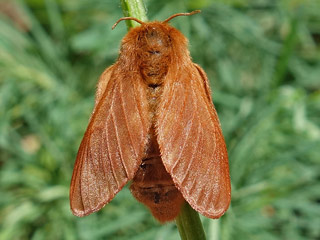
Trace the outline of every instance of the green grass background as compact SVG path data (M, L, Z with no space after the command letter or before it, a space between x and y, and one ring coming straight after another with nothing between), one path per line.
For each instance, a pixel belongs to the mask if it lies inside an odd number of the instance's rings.
M189 39L192 59L204 68L210 78L214 102L218 111L228 148L232 186L232 203L227 213L220 220L212 220L202 217L208 239L264 240L283 239L293 240L320 239L320 24L320 0L205 0L191 1L147 0L148 18L162 20L175 13L201 9L203 13L190 17L182 17L172 20L172 25L182 31ZM78 218L72 215L69 208L68 194L71 175L78 147L87 125L94 101L95 86L101 71L116 60L121 39L127 32L124 22L111 31L112 24L123 15L117 0L21 0L14 5L25 27L19 27L3 13L0 18L0 240L41 239L120 239L157 239L180 239L174 223L163 225L158 224L144 206L134 200L127 187L120 192L113 201L100 211L85 218Z

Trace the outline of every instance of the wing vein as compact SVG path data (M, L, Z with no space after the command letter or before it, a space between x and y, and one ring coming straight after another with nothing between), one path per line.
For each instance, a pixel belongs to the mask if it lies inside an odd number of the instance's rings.
M196 152L198 148L200 140L200 132L202 133L201 129L201 125L200 122L197 130L197 139L193 149L192 155L189 161L189 163L187 169L184 173L185 173L181 182L182 185L186 178L186 176L190 173L190 169L194 161Z
M107 144L106 145L109 158L110 161L111 173L113 177L116 184L117 184L117 188L121 187L120 186L120 185L117 178L116 177L114 173L115 173L115 168L114 170L113 162L111 156L109 143L107 125L105 128L105 133L107 137L106 142ZM106 122L106 126L110 117L109 115Z
M177 159L172 167L171 173L172 171L173 173L173 171L177 165L180 161L184 150L186 145L187 145L187 140L191 131L191 129L193 124L193 120L195 116L194 114L193 114L191 119L187 125L187 131L185 135L185 139L182 147L182 150L181 150L179 155Z
M115 129L116 135L116 140L117 140L116 142L118 147L119 153L121 159L120 160L121 163L123 168L126 175L126 178L128 178L129 174L128 176L128 171L124 163L124 160L122 151L121 147L119 134L117 125L115 123L115 117L113 112L112 111L111 117L113 125Z
M125 109L125 105L124 103L122 94L121 94L120 95L120 104L122 108L123 113L125 122L125 124L129 137L129 138L131 145L132 150L133 148L133 152L137 160L138 156L136 152L136 149L134 147L131 132L130 134L130 129L129 129L127 117ZM121 87L120 88L120 92L122 93L122 87ZM121 85L120 83L120 87ZM139 113L139 110L138 111ZM140 113L139 114L140 116ZM140 119L141 121L141 118Z
M104 182L108 183L107 178L107 171L106 160L104 156L103 155L102 149L104 146L105 140L103 135L103 131L101 131L101 140L100 138L101 144L99 150L99 157L101 166L103 166L103 171L102 169L104 180Z
M189 136L195 115L195 112L193 112L193 114L190 120L188 121L187 126L187 131L185 135L184 142L183 140L183 145L179 155L176 161L172 167L172 171L170 172L174 172L173 171L177 165L181 158L184 150L185 150L185 146L187 145L187 140L189 137ZM182 109L181 114L182 116L184 112L183 109L185 109L186 101L186 94L183 94L184 98L183 106ZM179 119L182 118L181 116Z
M94 155L95 156L97 155L92 154L91 147L89 150L89 154L92 166L91 169L93 169L95 174L94 175L96 178L95 185L96 187L99 191L99 196L101 196L101 183L98 178L99 176L100 178L99 169L102 165L101 166L101 161L99 157L96 157L99 159L94 159ZM91 140L90 138L89 145L90 147ZM99 140L101 141L100 138ZM99 185L98 183L99 181ZM102 170L103 172L103 169Z

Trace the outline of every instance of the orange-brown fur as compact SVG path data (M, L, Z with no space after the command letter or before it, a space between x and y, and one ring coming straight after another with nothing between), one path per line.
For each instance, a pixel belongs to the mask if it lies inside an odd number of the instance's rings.
M164 22L149 22L130 30L122 40L119 58L115 64L107 69L100 78L97 89L95 105L88 128L79 149L71 183L70 195L71 209L76 216L84 216L99 210L115 196L128 181L132 180L131 191L134 197L149 208L155 218L162 222L171 221L179 214L181 206L185 200L195 209L204 215L213 218L219 218L227 209L230 202L230 184L227 152L216 111L211 101L211 93L205 72L197 65L192 62L187 46L187 39L176 29Z

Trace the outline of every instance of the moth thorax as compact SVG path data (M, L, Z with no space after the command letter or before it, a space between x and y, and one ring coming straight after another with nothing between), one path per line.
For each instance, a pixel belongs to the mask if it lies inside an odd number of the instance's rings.
M142 75L144 79L148 85L161 85L168 71L168 67L170 63L171 47L171 40L168 34L160 28L154 27L150 27L144 30L142 37L140 35L140 70Z

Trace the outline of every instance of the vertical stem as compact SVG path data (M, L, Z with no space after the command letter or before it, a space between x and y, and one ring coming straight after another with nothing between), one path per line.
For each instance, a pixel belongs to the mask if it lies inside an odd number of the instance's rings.
M134 17L144 22L148 20L146 14L146 10L144 4L142 0L120 0L123 13L125 17ZM140 24L136 22L131 20L127 20L126 22L128 30L131 28L135 27L140 25Z
M199 215L195 210L191 208L189 204L186 202L182 207L180 213L176 219L176 223L182 240L204 240L206 239L204 231Z

